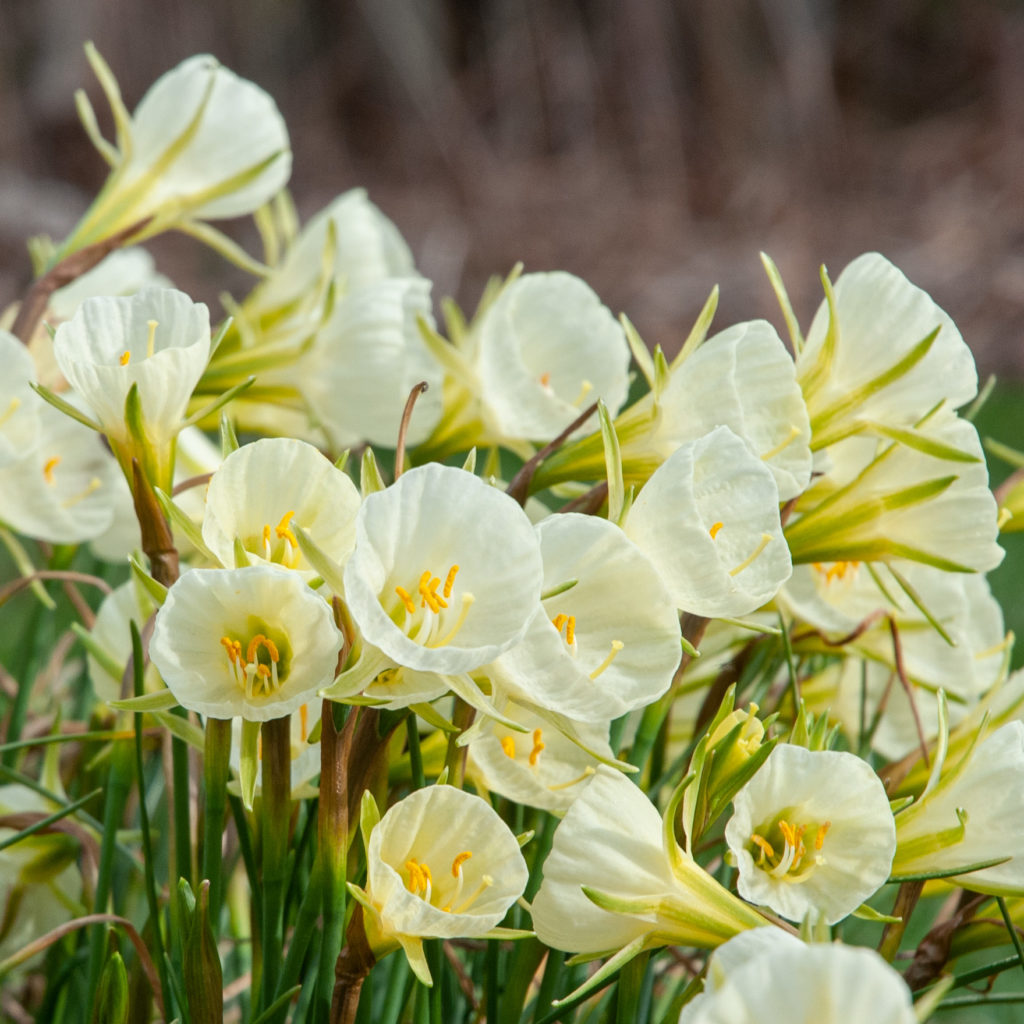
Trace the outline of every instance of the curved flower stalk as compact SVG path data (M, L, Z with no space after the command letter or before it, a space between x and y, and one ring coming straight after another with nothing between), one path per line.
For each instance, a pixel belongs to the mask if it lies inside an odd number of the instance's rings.
M613 524L597 517L567 513L547 518L535 527L544 567L543 613L535 615L523 640L481 670L496 690L521 704L542 708L579 722L604 723L631 710L651 703L668 689L681 655L681 632L671 598L652 562Z
M896 830L884 785L868 764L855 755L836 751L812 751L788 744L776 746L751 780L734 797L734 813L725 828L725 838L739 871L738 891L746 900L769 907L783 917L794 922L820 917L830 926L852 913L888 880L896 844Z
M376 960L401 947L419 981L429 986L433 982L423 949L424 938L488 937L523 892L529 875L515 836L485 800L448 785L436 785L415 791L389 809L372 829L367 844L367 877L364 890L350 883L349 888L363 906L367 939Z
M83 92L77 94L79 110L91 140L111 167L111 173L100 194L77 227L59 249L55 260L138 224L140 229L131 236L135 242L173 227L196 234L229 249L232 244L201 222L246 215L267 202L287 183L291 170L291 153L287 130L273 99L259 87L233 74L210 55L193 56L159 78L145 94L132 116L125 108L113 73L90 43L85 52L110 104L117 135L115 146L100 137L94 114Z
M1004 725L965 752L956 765L946 769L939 751L928 786L919 799L896 815L897 848L892 870L894 879L923 875L952 877L956 883L973 890L998 895L1024 895L1024 860L1020 856L1020 823L1024 817L1024 722L1014 721ZM956 871L985 863L992 865L975 871Z
M851 437L829 447L830 469L801 496L784 532L795 563L911 560L955 572L988 571L1000 563L1004 553L998 544L997 506L988 486L988 473L975 426L943 409L919 423L913 445L898 440Z
M170 493L175 439L183 425L188 400L208 361L211 341L207 306L193 302L185 293L170 289L147 289L129 297L93 298L85 300L71 320L60 325L54 338L54 355L63 374L92 410L130 482L132 478L131 459L136 456L148 471L151 483Z
M676 607L705 617L734 616L749 613L771 599L792 572L788 546L782 536L777 486L770 471L728 427L719 427L703 437L683 445L654 472L637 497L623 526L626 534L658 568Z
M719 884L677 844L672 828L677 803L673 800L664 820L642 791L624 775L601 765L556 829L551 851L544 863L543 881L531 908L537 937L551 948L598 956L616 953L617 964L647 948L671 944L712 948L741 932L770 922Z
M823 272L826 299L819 308L797 358L797 372L811 418L813 449L817 451L864 430L885 435L885 428L898 427L910 430L940 402L953 410L969 402L977 393L977 375L972 355L951 318L924 291L911 283L900 270L878 253L866 253L845 267L832 288Z
M78 865L79 843L67 833L30 835L0 852L0 962L19 952L36 939L82 913L82 875ZM0 786L0 820L10 815L35 814L46 816L59 809L57 805L22 785ZM0 840L7 840L14 831L0 823Z
M502 709L505 718L517 724L522 731L510 729L507 725L493 722L467 745L469 774L484 788L521 804L563 814L581 792L601 761L610 762L616 758L608 742L608 724L573 723L575 739L571 740L550 725L550 721L512 703Z
M315 698L316 692L333 678L342 641L327 604L310 590L298 575L275 566L256 565L238 569L195 569L185 572L168 591L166 601L158 612L150 646L150 655L179 705L211 718L224 719L239 717L250 722L263 722L285 717Z
M723 425L744 440L751 452L765 464L774 477L781 500L788 500L804 491L811 475L810 430L806 407L796 380L795 364L772 326L765 321L744 322L717 334L694 350L707 328L713 309L709 304L679 356L668 366L659 349L651 366L642 363L652 391L617 416L614 425L621 451L624 478L642 482L680 447ZM537 490L565 480L602 478L605 473L604 450L600 431L556 452L542 463L534 480ZM632 336L634 355L650 364L639 338Z
M355 517L360 504L359 492L349 477L312 446L301 441L282 438L265 438L242 446L229 455L211 477L208 485L202 529L203 542L224 566L233 567L240 553L250 564L273 564L299 572L306 581L317 575L302 554L294 530L301 527L328 556L342 564L349 555L355 542Z
M6 371L0 395L0 523L24 535L52 543L74 543L92 539L105 531L113 518L112 497L116 474L114 463L93 432L46 404L30 388L35 376L32 361L18 341L11 334L0 330L0 359Z
M621 327L587 283L566 272L534 273L520 276L515 271L503 285L486 293L469 327L453 321L451 345L433 332L426 332L433 354L446 370L444 414L434 433L424 442L422 453L438 457L476 445L502 445L526 456L533 451L529 442L546 441L562 431L599 397L614 414L624 403L628 390L629 349Z
M770 1019L786 1020L790 1024L847 1024L854 1021L872 1021L881 1024L918 1024L910 992L900 975L873 950L833 943L807 945L782 931L743 932L712 953L704 991L684 1006L678 1024L757 1024Z
M950 700L949 717L953 725L962 720L1003 675L1007 654L1002 612L981 574L954 574L911 562L897 566L834 563L795 567L793 576L777 599L788 611L832 641L853 637L842 650L842 666L829 671L830 680L816 699L829 705L851 737L881 714L870 740L873 748L894 761L936 735L937 691L944 690ZM793 634L797 651L839 650L797 627ZM888 622L882 616L891 617L898 631L900 667L912 689L913 707L901 681L893 677L897 669L894 639Z
M532 526L518 503L464 470L432 464L407 471L391 486L366 497L356 519L356 546L344 569L343 588L350 614L359 634L357 657L324 695L340 701L364 691L400 706L427 700L452 688L471 703L483 698L467 676L519 642L540 607L542 568L539 545Z

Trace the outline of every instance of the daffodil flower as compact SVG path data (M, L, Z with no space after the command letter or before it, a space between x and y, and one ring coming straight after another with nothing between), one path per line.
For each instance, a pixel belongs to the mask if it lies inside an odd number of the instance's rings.
M204 542L226 567L235 565L235 546L239 542L250 564L273 564L298 571L307 580L317 575L301 552L295 530L301 526L325 553L342 564L354 546L354 519L360 503L359 491L348 477L312 446L299 440L266 438L242 446L229 455L209 479L202 530Z
M898 845L892 871L895 878L925 874L949 874L954 870L1005 858L1005 862L955 875L955 882L973 890L997 895L1024 895L1024 861L1020 856L1020 823L1024 814L1024 722L1012 721L989 735L966 752L957 763L947 769L937 757L929 786L916 801L896 816Z
M468 744L468 772L485 788L523 805L536 807L558 814L564 813L584 788L600 762L596 754L608 761L614 760L614 753L608 743L608 723L573 723L577 741L572 741L551 725L550 721L514 704L503 706L503 716L520 726L523 731L514 730L502 723L490 722L485 730Z
M367 877L364 890L349 886L364 906L367 938L377 960L401 946L415 974L425 985L433 984L422 946L424 938L481 937L493 930L524 891L529 874L516 837L485 800L450 786L440 785L417 790L390 808L372 830L367 847Z
M85 51L112 108L117 134L116 147L100 136L95 117L83 93L79 93L79 108L90 137L113 170L96 200L59 252L65 255L150 218L133 237L137 241L173 227L202 233L196 222L241 216L252 212L272 198L286 184L291 172L291 151L286 127L273 99L258 86L233 74L210 55L192 56L159 78L148 90L131 116L127 113L111 70L91 45Z
M728 427L718 427L702 438L684 444L655 471L639 493L624 525L625 533L658 567L676 607L705 617L734 616L749 613L771 599L792 572L789 550L782 534L778 490L771 472Z
M832 924L851 914L887 881L896 845L896 829L883 784L868 764L851 753L832 751L812 751L785 743L775 747L754 776L734 798L734 813L726 827L725 838L739 871L738 891L746 899L769 908L791 921L801 921L810 914Z
M84 300L71 320L59 325L54 338L54 354L62 373L92 410L130 480L130 457L140 454L147 464L154 459L155 483L169 489L174 440L182 426L189 398L207 363L211 341L208 309L177 290L152 288L128 297L101 297ZM126 400L134 387L137 392L144 437L138 439L126 417Z
M768 924L767 920L724 888L679 847L670 828L643 792L623 774L601 765L569 809L557 829L543 868L543 881L531 907L537 938L552 948L586 954L605 954L625 949L675 944L712 948L744 930Z
M314 698L318 690L333 678L343 638L334 624L329 606L306 586L299 575L276 566L255 565L238 569L195 569L187 571L169 588L166 600L158 613L150 645L150 656L179 704L211 718L227 719L239 717L251 722L274 720L290 714Z
M517 702L547 709L580 722L606 722L635 708L649 704L668 689L681 655L681 633L673 602L653 562L613 524L597 517L567 513L547 518L535 527L545 568L543 613L535 616L523 640L482 670L494 687Z
M678 1024L761 1024L766 1020L784 1020L791 1024L843 1024L868 1020L882 1024L918 1024L910 992L900 975L873 950L836 943L806 944L782 931L769 929L742 933L712 952L704 991L684 1006Z

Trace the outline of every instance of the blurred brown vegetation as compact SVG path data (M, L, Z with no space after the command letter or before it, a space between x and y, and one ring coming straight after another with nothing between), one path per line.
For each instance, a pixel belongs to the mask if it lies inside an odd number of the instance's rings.
M586 278L613 309L627 311L648 342L677 347L714 282L723 285L718 325L763 314L780 323L757 254L763 248L778 262L804 323L818 304L818 264L837 272L861 250L880 249L952 313L985 369L1024 376L1024 9L986 0L210 0L0 0L0 304L15 298L27 281L26 235L67 232L102 179L104 167L76 122L72 92L81 85L102 106L80 48L92 38L115 70L130 107L156 76L192 52L208 51L276 96L291 130L296 160L292 188L306 217L341 190L360 184L400 226L437 291L472 307L486 278L522 259L529 270L565 268ZM224 286L243 292L247 282L181 238L157 245L161 267L196 296L212 301Z

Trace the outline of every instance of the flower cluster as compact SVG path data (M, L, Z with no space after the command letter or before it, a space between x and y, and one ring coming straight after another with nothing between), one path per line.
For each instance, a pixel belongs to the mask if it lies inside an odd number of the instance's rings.
M471 316L448 300L440 325L408 244L361 190L346 191L300 227L283 189L291 166L287 131L270 97L206 57L193 57L159 79L129 115L108 66L88 49L113 113L117 144L104 140L83 97L79 113L112 174L67 240L37 249L49 332L18 314L18 336L0 331L0 532L36 602L55 605L43 582L57 578L72 596L88 675L50 665L47 688L33 686L41 646L26 638L2 753L34 769L34 743L78 742L80 753L46 760L46 784L18 771L0 791L0 862L7 866L0 930L0 978L44 951L62 970L19 988L19 1015L38 997L51 1011L79 991L95 1019L128 1020L128 996L148 984L161 1015L222 1020L224 999L243 996L234 1018L276 1020L296 998L295 1020L368 1020L385 992L384 1020L401 1021L412 977L424 985L413 1020L459 1019L509 1000L508 1020L592 998L617 978L617 1020L633 998L649 1020L916 1020L911 998L943 969L921 953L903 979L892 966L923 887L960 886L1000 898L1024 896L1024 679L1008 675L1010 641L984 575L1000 563L999 518L976 428L962 409L978 392L973 358L949 316L879 253L860 256L831 283L805 336L796 322L776 267L766 260L791 346L763 319L710 333L717 290L671 360L572 274L513 272L489 285ZM224 300L223 320L157 275L143 252L117 246L181 228L260 276L249 294ZM266 247L260 263L206 221L256 212ZM127 930L135 952L110 956L102 930L74 931L102 920ZM832 930L854 915L867 919L861 946ZM108 592L95 612L75 587L90 583ZM940 985L917 1004L923 1016L945 996ZM630 359L647 387L631 400ZM951 928L970 923L963 899Z

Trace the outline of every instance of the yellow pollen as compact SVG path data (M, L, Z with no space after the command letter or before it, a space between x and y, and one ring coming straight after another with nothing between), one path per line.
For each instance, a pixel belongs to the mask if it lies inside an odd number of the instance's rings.
M611 649L609 653L599 666L589 674L591 680L596 680L612 663L616 656L624 647L624 642L617 640L613 640L611 644Z
M472 857L472 851L463 851L456 856L453 861L451 870L453 877L458 878L461 873L461 867L464 862Z
M436 591L441 582L438 577L434 577L429 570L425 570L421 576L417 588L421 598L421 607L429 607L432 612L436 613L447 604Z
M403 603L408 613L413 615L415 612L415 606L411 597L408 592L402 586L396 586L395 591Z
M823 847L826 835L831 826L831 821L826 821L818 830L814 842L814 849L820 851Z
M289 510L281 519L275 529L276 536L280 538L285 538L294 547L298 546L297 540L294 534L290 528L290 521L295 514L295 510Z
M506 735L500 741L502 749L506 756L512 759L515 758L516 752L515 739L510 735Z
M545 372L540 376L539 380L543 388L550 388L550 378L551 376L549 372Z
M545 749L545 745L542 741L542 730L538 728L534 730L532 735L533 741L533 747L529 755L529 763L531 767L535 767L539 759L541 752Z
M775 859L775 853L773 848L769 842L757 833L751 834L751 841L761 849L764 854L771 859Z
M147 324L149 332L147 342L147 357L152 358L155 351L155 334L158 323L156 320L148 320Z
M560 633L568 618L567 614L559 613L552 621L553 624L558 632Z
M44 478L47 484L53 485L55 481L54 478L54 470L61 460L61 456L55 455L48 459L44 465L43 470Z
M241 655L240 644L236 641L231 640L228 636L222 636L219 641L224 647L231 663L234 664L239 660Z
M746 559L728 572L730 576L735 576L750 566L759 556L765 549L772 539L771 535L763 532L760 542L752 554Z
M131 352L127 350L122 353L119 359L120 366L125 366L129 363L131 356Z
M713 540L716 539L718 533L723 527L723 522L719 521L713 524L709 529L710 536Z
M813 563L814 568L821 574L823 574L826 583L831 583L834 579L844 580L847 576L855 577L859 568L859 562L855 561L838 561L827 567L822 563Z
M299 708L300 720L300 733L301 741L305 742L308 732L308 706L304 704Z
M575 629L576 621L574 615L569 615L566 622L566 634L565 632L566 643L571 647L575 642Z
M256 634L250 641L246 653L246 661L250 663L254 662L257 657L259 648L261 645L266 648L272 662L276 664L279 660L279 652L274 642L262 634Z
M262 533L262 538L265 549L269 547L271 543L271 529L269 524L265 524Z
M450 597L453 588L454 582L460 567L457 565L452 565L446 577L443 589L443 595L446 599Z

